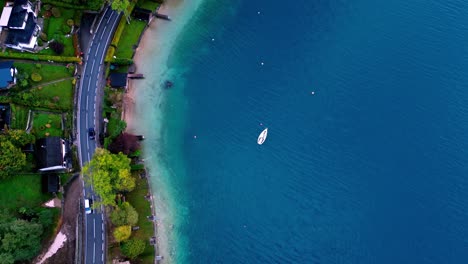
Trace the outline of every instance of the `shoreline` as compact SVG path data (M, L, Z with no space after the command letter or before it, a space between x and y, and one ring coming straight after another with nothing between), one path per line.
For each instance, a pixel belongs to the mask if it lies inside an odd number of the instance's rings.
M137 135L143 135L148 138L142 142L142 157L145 161L145 168L147 176L148 187L151 193L151 209L157 220L153 222L154 231L156 238L155 250L155 263L159 262L156 257L161 255L166 263L177 263L178 237L173 229L178 217L174 216L178 208L173 202L170 183L165 182L165 170L167 166L162 165L157 157L160 152L154 153L155 148L159 152L159 143L163 137L161 128L164 124L164 114L161 108L154 108L161 105L167 93L158 85L166 76L168 69L167 62L179 34L194 13L189 11L196 9L190 4L186 4L181 0L168 0L156 10L164 14L170 15L177 14L177 21L168 21L155 18L151 20L142 32L140 39L133 58L138 73L144 73L145 79L138 80L129 80L128 87L123 99L123 107L122 118L127 124L125 132Z

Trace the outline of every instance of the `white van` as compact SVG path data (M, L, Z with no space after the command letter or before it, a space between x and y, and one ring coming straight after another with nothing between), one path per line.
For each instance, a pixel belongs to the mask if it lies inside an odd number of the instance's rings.
M90 205L90 200L88 199L86 199L84 200L85 204L85 212L86 214L90 214L92 213Z

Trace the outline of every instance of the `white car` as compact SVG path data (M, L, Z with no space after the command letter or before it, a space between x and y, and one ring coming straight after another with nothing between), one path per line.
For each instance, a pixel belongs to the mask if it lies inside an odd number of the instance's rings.
M91 206L90 208L91 204L89 199L86 199L84 200L85 204L85 212L86 214L90 214L92 213Z

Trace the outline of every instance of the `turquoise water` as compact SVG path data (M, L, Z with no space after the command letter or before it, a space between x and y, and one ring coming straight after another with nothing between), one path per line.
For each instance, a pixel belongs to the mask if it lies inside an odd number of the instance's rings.
M468 49L468 3L460 0L442 1L393 0L327 1L296 1L292 3L242 0L231 2L205 0L198 8L186 9L185 17L189 22L180 26L181 30L162 65L154 62L162 53L153 53L154 75L142 87L147 89L140 97L139 113L157 113L153 121L144 124L149 140L145 144L145 151L153 174L152 178L161 217L161 234L168 260L177 263L462 263L468 262L467 170L468 98L467 89ZM263 146L256 145L256 137L266 127L270 128L268 139ZM165 91L159 84L167 79L174 81L174 88Z

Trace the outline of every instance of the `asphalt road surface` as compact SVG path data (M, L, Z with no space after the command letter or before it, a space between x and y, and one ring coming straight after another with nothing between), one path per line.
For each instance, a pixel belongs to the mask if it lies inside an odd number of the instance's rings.
M101 117L100 113L102 100L101 96L103 87L105 83L104 76L105 71L104 66L105 55L119 21L120 15L108 7L98 23L90 44L89 48L85 53L85 59L81 77L78 99L77 119L78 139L78 149L81 166L85 165L92 157L96 150L100 124L99 120ZM86 264L97 263L105 263L105 227L104 216L100 208L95 208L92 213L85 215L85 242L84 247ZM100 198L95 196L92 186L84 186L84 197L95 201ZM92 127L96 130L96 139L93 140L88 137L88 129Z

